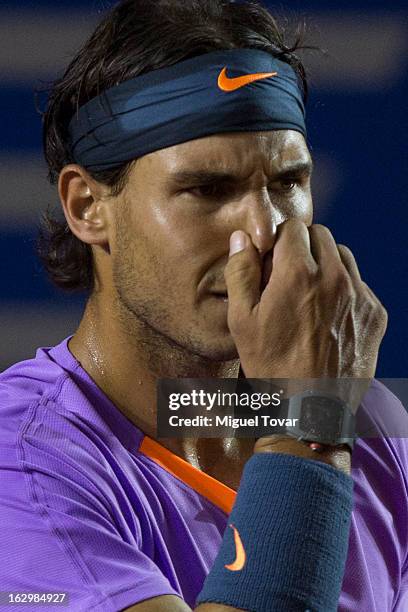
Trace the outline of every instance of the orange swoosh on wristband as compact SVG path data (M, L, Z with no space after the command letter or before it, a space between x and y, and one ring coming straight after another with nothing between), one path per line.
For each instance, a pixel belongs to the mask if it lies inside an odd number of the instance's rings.
M255 73L233 78L229 78L226 73L227 67L224 68L219 75L218 80L218 87L222 90L227 92L231 92L243 87L253 82L275 76L277 76L278 72L262 73Z
M239 571L243 568L246 561L246 555L244 547L238 531L234 525L230 524L229 526L233 529L234 534L234 538L236 553L236 558L234 562L230 564L223 566L227 569L231 571Z

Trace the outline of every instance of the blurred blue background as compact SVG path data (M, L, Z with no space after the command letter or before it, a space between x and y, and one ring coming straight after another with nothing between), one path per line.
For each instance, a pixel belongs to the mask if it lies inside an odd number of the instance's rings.
M388 309L390 319L388 331L381 350L377 375L383 377L408 377L408 268L407 245L408 212L407 195L407 117L408 11L405 1L308 3L287 0L276 5L278 13L290 17L305 16L309 25L309 40L328 50L328 57L308 52L304 58L311 77L311 93L308 111L309 141L316 164L314 183L316 220L330 226L338 242L347 244L354 252L364 278ZM41 150L41 124L33 103L33 89L57 76L111 3L106 0L81 1L77 0L10 0L0 8L0 107L3 120L0 136L0 260L1 264L0 342L0 369L34 354L36 347L52 345L74 331L82 312L83 298L64 294L51 286L35 256L34 248L39 215L49 203L59 202L55 190L48 185Z

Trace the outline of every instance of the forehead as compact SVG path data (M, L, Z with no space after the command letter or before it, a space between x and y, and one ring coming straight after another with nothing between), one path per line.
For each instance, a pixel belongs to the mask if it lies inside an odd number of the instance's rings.
M293 130L279 130L275 131L219 134L193 140L151 153L138 160L146 167L159 169L170 174L178 172L187 167L190 169L196 167L213 169L243 170L261 166L277 169L291 162L310 162L311 157L303 135Z

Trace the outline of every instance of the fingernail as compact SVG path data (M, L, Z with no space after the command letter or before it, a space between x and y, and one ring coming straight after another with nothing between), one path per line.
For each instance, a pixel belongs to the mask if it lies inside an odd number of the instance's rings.
M230 257L241 251L245 249L247 243L246 234L242 231L239 230L234 232L231 236L230 241L230 251L229 255Z

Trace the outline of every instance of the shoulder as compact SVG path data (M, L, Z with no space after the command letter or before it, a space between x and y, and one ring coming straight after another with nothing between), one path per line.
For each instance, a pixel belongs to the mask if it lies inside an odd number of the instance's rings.
M53 471L61 477L84 480L91 489L92 482L101 484L112 472L109 465L111 456L125 450L114 430L117 425L119 435L123 427L119 428L120 418L112 410L110 423L108 423L109 413L103 408L103 397L96 395L94 382L78 375L79 364L68 363L68 357L54 349L38 349L35 358L15 364L0 375L0 470L13 464L15 468L30 477L34 472L44 474L46 470ZM60 345L66 351L66 341Z
M142 540L140 524L136 509L139 490L127 483L130 471L135 469L128 457L126 445L132 434L125 435L129 424L67 354L63 359L45 351L32 360L18 363L0 376L0 478L2 483L0 505L0 523L8 526L4 534L3 562L0 566L0 581L11 591L33 591L43 584L42 591L68 592L73 610L101 610L122 609L142 599L175 592L168 580L139 547ZM133 504L128 498L131 492Z
M0 444L10 443L12 438L16 435L26 420L32 407L56 395L60 386L66 377L66 373L62 367L47 357L44 349L38 349L36 357L15 364L0 374Z
M46 352L37 352L36 358L15 364L0 376L0 477L7 475L7 499L26 508L34 516L48 515L48 521L53 513L70 516L74 513L93 513L110 528L125 532L131 523L133 533L138 534L137 518L128 512L128 502L126 492L121 485L127 478L126 470L131 468L137 477L137 466L129 465L128 438L137 443L137 437L132 438L130 424L110 403L77 365L54 358ZM0 502L0 514L7 511L6 504ZM125 511L127 519L121 518Z

